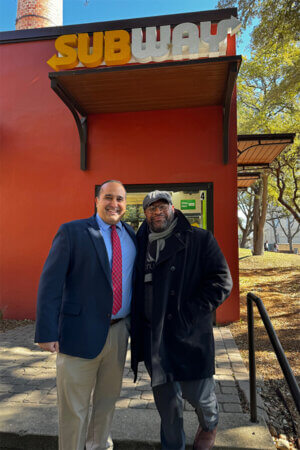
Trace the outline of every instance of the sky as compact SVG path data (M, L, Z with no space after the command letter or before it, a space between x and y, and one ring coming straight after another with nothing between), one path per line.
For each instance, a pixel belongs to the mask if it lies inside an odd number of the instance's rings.
M67 25L83 23L98 22L161 15L174 14L188 12L203 11L216 9L218 0L63 0L63 24ZM0 0L0 31L10 31L15 29L15 23L17 8L17 0ZM238 54L246 54L248 50L249 38L249 33L243 33L243 40L239 34L237 41L238 46L237 51Z

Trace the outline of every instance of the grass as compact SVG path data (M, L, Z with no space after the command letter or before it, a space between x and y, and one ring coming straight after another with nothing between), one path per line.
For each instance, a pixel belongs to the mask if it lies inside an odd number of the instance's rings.
M300 357L299 328L300 284L299 270L300 264L300 255L283 253L267 252L260 256L252 256L251 250L239 249L239 255L240 309L240 320L229 325L230 329L246 365L248 368L248 340L246 294L252 292L262 299L276 333L279 339L292 370L297 380L300 380ZM289 436L290 449L296 449L295 439L300 435L300 417L292 400L288 387L260 316L256 307L254 305L254 326L257 376L265 381L260 390L269 415L267 422L277 437L282 433Z
M293 369L295 374L300 375L300 368L299 341L297 337L299 333L300 279L299 275L300 255L270 252L266 252L260 256L253 256L250 250L241 248L239 252L240 260L239 264L240 272L240 321L231 324L230 328L245 362L248 363L247 338L247 319L246 296L248 292L252 292L261 298L266 308L272 323ZM279 367L262 322L256 307L254 307L258 372L265 378L275 378L282 377Z
M247 249L239 249L240 270L247 269L254 269L283 268L293 268L300 267L300 255L291 254L275 252L264 252L264 254L259 256L252 256L251 250Z
M250 249L239 248L239 259L247 257L252 256L252 253Z

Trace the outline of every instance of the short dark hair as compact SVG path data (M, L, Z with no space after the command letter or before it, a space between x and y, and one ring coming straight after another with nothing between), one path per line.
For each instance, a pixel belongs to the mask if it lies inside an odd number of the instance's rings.
M101 193L101 191L104 185L110 183L117 183L121 185L124 188L125 192L126 195L126 189L122 182L118 180L108 180L104 181L100 186L97 186L96 191L96 197L99 197Z

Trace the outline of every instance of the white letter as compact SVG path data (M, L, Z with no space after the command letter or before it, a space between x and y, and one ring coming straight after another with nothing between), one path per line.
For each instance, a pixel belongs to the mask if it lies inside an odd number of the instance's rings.
M132 32L132 44L131 48L132 54L138 62L142 62L145 63L153 60L156 61L162 61L167 60L170 52L170 41L171 33L170 26L161 26L160 29L160 39L161 40L157 41L157 32L156 27L146 27L146 40L147 41L143 42L143 34L141 28L133 29Z
M174 60L189 59L195 59L199 57L199 31L197 25L190 23L184 23L176 26L173 31L172 40L172 54Z
M241 26L241 22L235 17L231 16L231 19L222 20L218 24L217 31L217 35L211 35L211 22L200 22L200 33L201 47L204 44L209 44L209 57L221 56L226 55L227 45L227 33L233 35L239 30Z

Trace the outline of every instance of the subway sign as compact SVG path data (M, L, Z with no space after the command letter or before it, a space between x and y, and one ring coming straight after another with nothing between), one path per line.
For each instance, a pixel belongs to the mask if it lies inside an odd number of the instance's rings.
M231 15L231 18L220 21L217 26L216 34L211 33L211 22L202 22L198 25L194 23L186 23L178 24L173 28L169 25L157 27L146 27L144 33L142 28L135 28L130 31L124 30L114 30L102 32L95 31L91 36L87 33L72 34L59 36L55 42L56 53L47 61L48 65L56 71L81 67L94 68L102 65L113 66L135 63L161 62L168 60L198 59L204 57L216 57L226 55L228 33L232 36L241 28L241 22Z

